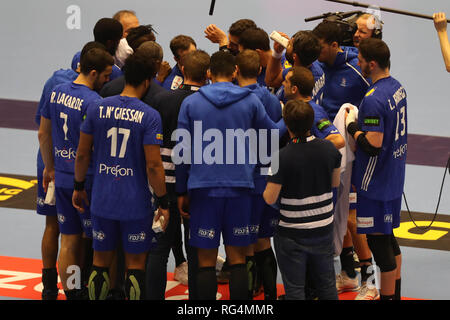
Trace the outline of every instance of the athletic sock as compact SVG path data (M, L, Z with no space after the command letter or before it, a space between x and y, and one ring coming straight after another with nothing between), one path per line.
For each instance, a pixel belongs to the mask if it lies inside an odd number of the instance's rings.
M57 282L58 273L56 268L44 268L46 269L42 269L42 281L44 289L45 290L52 290L58 291Z
M145 299L145 271L136 269L128 269L125 284L125 292L128 300L141 300Z
M395 299L395 295L381 295L380 298L380 300L393 300Z
M197 278L197 291L199 300L216 300L217 288L217 281L215 267L204 267L198 269ZM246 286L247 281L244 285ZM244 267L245 269L245 264Z
M255 286L257 269L256 261L255 256L246 256L246 268L248 275L248 286L247 291L248 289L248 295L247 299L249 300L253 300L253 291Z
M229 289L230 293L230 300L248 300L248 282L249 284L247 269L246 264L236 264L229 267L230 273Z
M397 279L395 283L395 296L394 300L401 300L401 278L399 279Z
M64 292L66 296L66 300L79 300L79 290L75 289L71 289L73 290L64 290Z
M353 254L354 252L353 247L347 247L342 249L342 252L340 256L341 266L343 271L345 271L350 278L355 278L356 276L356 272L354 268L354 259Z
M372 259L370 258L371 259L360 260L361 276L361 283L363 283L367 282L367 281L370 276L367 272L369 267L372 266Z
M92 300L105 300L107 296L109 291L110 283L108 272L108 268L102 267L98 267L93 265L91 274L88 281L89 299Z
M84 238L82 244L83 242L84 250L84 263L82 268L81 269L81 282L83 287L87 286L90 274L92 268L93 254L92 239Z
M276 286L277 270L277 264L275 256L272 248L268 248L268 249L255 253L257 272L261 277L264 290L264 296L265 300L277 300L277 290Z

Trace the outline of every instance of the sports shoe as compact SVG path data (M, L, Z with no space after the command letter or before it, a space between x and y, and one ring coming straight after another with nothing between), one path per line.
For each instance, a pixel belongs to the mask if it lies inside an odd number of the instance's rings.
M337 275L336 276L336 286L338 294L345 292L354 291L358 291L360 287L359 282L357 277L353 278L351 278L347 275L345 271L341 271L341 273Z
M42 290L41 299L44 300L57 300L59 292L59 289L44 289Z
M365 282L361 287L358 294L355 298L354 300L376 300L380 298L378 290L374 287L369 288Z
M184 262L174 269L174 279L184 285L188 285L188 266L187 262Z

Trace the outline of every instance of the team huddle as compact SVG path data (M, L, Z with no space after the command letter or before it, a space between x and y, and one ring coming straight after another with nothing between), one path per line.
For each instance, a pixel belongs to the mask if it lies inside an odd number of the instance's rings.
M40 148L37 161L39 187L37 212L47 217L42 243L42 299L58 299L58 274L68 300L165 300L168 258L171 250L175 258L175 279L188 286L189 300L215 300L219 283L228 282L231 300L251 300L263 291L265 300L337 300L340 292L355 291L357 300L399 300L401 296L401 252L393 232L400 224L401 197L404 187L407 144L407 97L404 87L390 75L390 50L382 38L381 25L375 16L364 14L358 18L352 46L342 46L342 30L338 23L324 20L312 30L300 30L292 36L279 32L284 41L270 43L269 35L248 18L235 21L226 33L215 25L206 26L205 37L220 47L211 55L197 48L195 40L187 35L177 35L169 44L176 63L172 68L165 60L151 25L140 25L135 12L124 10L109 18L101 18L94 27L94 39L74 55L71 68L57 70L45 84L36 115ZM371 281L373 259L382 275L378 289ZM80 279L74 285L70 266L80 267ZM277 292L277 270L282 276L285 294ZM342 269L335 272L334 260L339 255ZM226 259L217 256L222 243L225 247ZM184 230L184 258L181 225Z

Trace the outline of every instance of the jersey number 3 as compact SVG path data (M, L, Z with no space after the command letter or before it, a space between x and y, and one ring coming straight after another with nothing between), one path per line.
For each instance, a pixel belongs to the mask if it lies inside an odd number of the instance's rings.
M117 138L118 134L122 134L123 136L122 144L121 145L119 154L118 158L124 158L125 156L127 146L127 142L129 138L130 134L130 129L128 129L112 127L112 128L107 131L107 138L111 138L111 157L117 157Z

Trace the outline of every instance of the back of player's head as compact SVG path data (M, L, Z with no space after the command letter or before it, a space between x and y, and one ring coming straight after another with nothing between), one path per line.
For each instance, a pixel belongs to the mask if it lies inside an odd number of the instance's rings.
M230 26L229 30L229 34L233 36L240 37L243 32L248 29L257 27L256 23L253 20L249 19L241 19L236 21Z
M245 49L255 50L259 49L265 51L270 50L270 40L268 35L263 29L259 28L249 28L244 31L239 37L239 44Z
M312 64L319 57L321 50L319 39L316 37L312 31L299 31L293 36L293 40L292 44L293 48L293 53L296 53L299 59L301 64L306 67Z
M313 75L311 71L304 67L293 67L288 74L290 77L289 79L291 86L296 86L301 96L307 97L311 96L315 84L315 80Z
M185 77L191 80L196 82L201 83L205 82L207 77L207 71L210 66L210 58L209 54L202 50L197 50L189 53L183 57L183 64Z
M95 70L99 73L103 72L108 66L112 66L114 64L114 60L112 56L105 50L101 48L92 48L87 51L81 56L80 65L80 72L84 75L88 75L91 71Z
M228 77L232 76L236 69L236 65L235 58L231 53L224 51L219 51L214 53L211 57L210 66L210 71L213 76L219 76Z
M148 59L162 62L163 58L163 50L161 46L157 43L154 41L147 41L143 43L134 51L139 52L141 52L141 54L145 55Z
M135 28L130 29L126 38L128 45L134 50L136 50L143 42L148 41L155 41L156 39L151 25L142 25Z
M112 18L120 22L123 17L128 15L132 16L136 16L136 12L132 10L120 10L114 14Z
M252 79L257 78L260 72L260 58L258 53L254 50L248 50L248 49L239 53L236 57L236 65L238 66L240 75L246 79Z
M342 36L341 27L336 23L329 21L324 21L317 25L313 31L314 35L315 35L321 40L330 45L334 42L337 42L338 45L341 45L342 40Z
M391 56L389 47L387 45L383 40L374 38L369 38L361 41L359 47L359 51L363 58L368 62L375 61L381 69L386 69L390 67L390 56Z
M197 46L193 38L189 36L185 35L178 35L171 40L170 44L170 48L175 58L180 58L180 51L184 51L188 50L191 46L192 44L195 48Z
M311 130L314 120L314 112L311 106L306 102L299 100L289 100L283 109L283 118L286 125L289 130L297 137L305 137L309 130Z
M105 46L102 43L94 41L89 41L91 42L86 43L83 47L81 51L80 57L80 61L86 53L87 52L92 49L95 48L97 48L102 49L106 51L107 50Z
M117 41L121 39L123 32L123 28L120 22L114 19L110 18L101 18L96 24L93 31L95 40L106 45L108 40Z
M143 52L138 50L127 58L124 67L121 69L123 70L126 84L136 87L142 84L145 80L149 80L153 79L156 74L155 64L150 60L148 58Z

